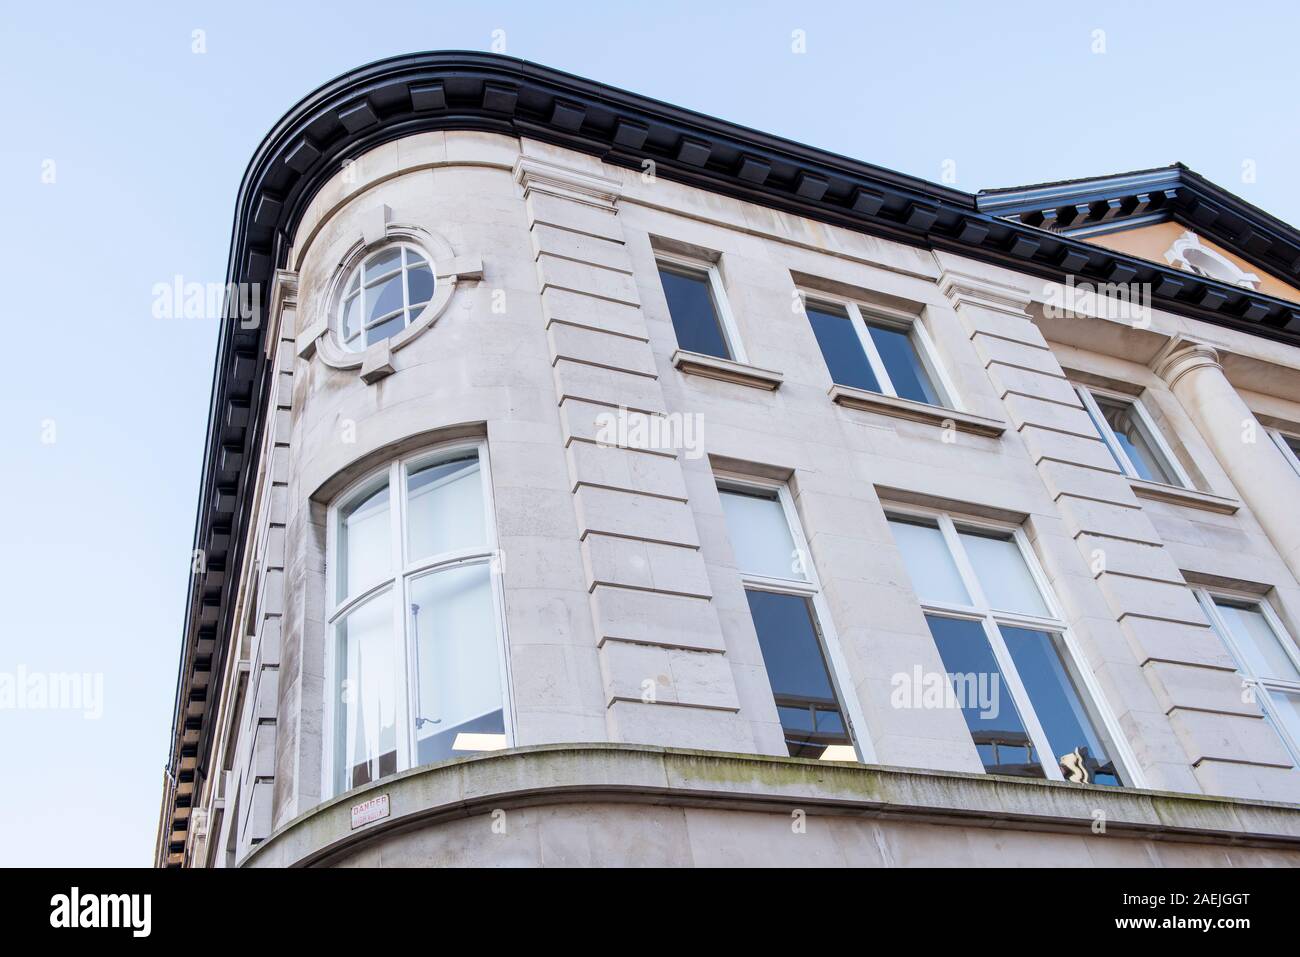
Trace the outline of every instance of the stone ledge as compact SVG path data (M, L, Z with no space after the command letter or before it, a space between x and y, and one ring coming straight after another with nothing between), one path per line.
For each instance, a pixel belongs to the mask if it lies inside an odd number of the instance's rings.
M942 427L949 423L959 431L991 437L999 437L1006 431L1006 423L998 420L906 399L843 385L833 385L829 391L832 401L841 406L883 414Z
M778 372L712 356L678 349L671 357L672 365L681 372L719 380L769 391L776 391L783 383L783 375Z
M788 813L797 807L812 815L836 815L1001 829L1090 835L1099 810L1104 816L1107 835L1137 839L1300 850L1300 805L950 772L635 745L600 743L539 745L475 755L408 771L344 794L296 818L275 831L240 863L245 866L285 867L324 864L393 831L482 814L501 808L600 801ZM351 806L387 794L391 816L353 830Z
M1206 511L1229 515L1235 514L1240 509L1240 502L1234 498L1130 477L1129 481L1135 495L1141 498L1169 503Z

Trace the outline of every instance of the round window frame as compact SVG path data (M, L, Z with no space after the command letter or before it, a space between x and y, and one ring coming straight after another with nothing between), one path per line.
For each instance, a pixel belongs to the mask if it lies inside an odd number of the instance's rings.
M450 267L455 257L454 251L445 238L434 232L415 226L389 223L381 239L368 243L360 238L350 247L332 275L325 300L328 319L318 341L318 353L330 367L345 370L361 369L368 358L399 351L435 323L445 311L455 293L459 277ZM412 318L401 331L358 350L349 349L342 338L342 308L349 283L365 261L375 254L393 246L406 246L423 256L434 275L434 293L418 315Z

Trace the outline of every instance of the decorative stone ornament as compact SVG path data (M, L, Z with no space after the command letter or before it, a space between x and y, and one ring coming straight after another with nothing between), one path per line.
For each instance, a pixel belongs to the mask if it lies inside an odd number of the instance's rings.
M386 206L377 206L363 221L363 227L334 274L322 300L322 313L303 329L297 340L298 355L308 359L315 355L332 368L358 371L363 381L372 385L398 370L393 356L429 328L444 313L460 284L481 279L483 272L481 258L471 255L457 255L448 240L440 234L422 227L389 221L393 212ZM429 264L433 272L434 286L430 300L421 306L411 308L403 329L359 349L350 348L345 344L342 326L344 301L356 284L357 272L367 259L387 247L404 247ZM398 272L400 282L406 283L405 274Z

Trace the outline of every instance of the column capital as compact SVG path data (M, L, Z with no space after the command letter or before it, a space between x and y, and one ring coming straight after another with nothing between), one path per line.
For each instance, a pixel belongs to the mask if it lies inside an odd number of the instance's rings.
M1218 351L1207 343L1180 335L1176 335L1170 338L1149 364L1150 368L1167 383L1170 388L1187 373L1200 368L1212 367L1222 372Z
M971 274L953 270L945 270L939 278L940 289L955 308L965 305L977 306L1023 318L1027 317L1026 309L1033 300L1032 294L1018 287Z

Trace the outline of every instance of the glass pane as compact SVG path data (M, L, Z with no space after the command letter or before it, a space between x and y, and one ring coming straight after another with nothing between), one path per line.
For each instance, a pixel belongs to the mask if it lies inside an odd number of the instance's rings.
M342 329L344 338L349 339L361 330L360 315L360 296L355 296L345 302L343 313Z
M400 247L394 247L381 251L366 261L364 279L368 283L383 275L394 271L400 267L402 251Z
M1039 590L1032 577L1019 548L1014 539L959 530L959 535L990 607L996 610L1046 617L1049 612Z
M423 256L415 250L408 247L404 249L405 264L408 269L424 266L427 266L427 262Z
M1281 644L1279 636L1275 634L1262 612L1255 607L1241 606L1217 600L1215 604L1243 660L1239 663L1255 677L1300 681L1300 672Z
M1103 421L1099 421L1089 404L1084 402L1085 409L1100 439L1101 438L1119 471L1126 472L1126 467L1107 440L1107 436L1113 434L1110 429Z
M782 579L807 580L802 558L797 552L782 506L777 499L725 490L720 490L726 526L738 567L742 573Z
M949 604L970 605L971 601L941 532L935 525L922 522L890 518L889 525L903 558L915 590L921 602L937 602Z
M357 269L353 274L347 286L346 295L351 295L356 293L360 284L361 270Z
M1101 396L1094 396L1107 424L1131 462L1139 477L1146 480L1167 484L1179 484L1173 471L1146 432L1131 404Z
M487 541L480 469L476 455L413 469L407 479L408 560L412 561L452 551L485 546Z
M933 405L941 405L937 393L922 363L911 336L908 332L894 327L868 323L868 331L876 347L897 395L904 398Z
M839 759L842 755L842 746L851 745L816 630L810 601L805 597L749 590L746 594L790 756ZM837 745L841 748L827 756L826 752Z
M1112 760L1097 730L1098 725L1088 713L1079 687L1067 666L1067 658L1059 635L1040 631L1000 626L1000 630L1031 702L1033 710L1053 750L1053 756L1066 780L1107 785L1121 784Z
M1274 690L1268 692L1271 706L1269 710L1275 721L1284 728L1289 735L1294 746L1300 749L1300 693Z
M659 272L679 347L684 350L729 359L731 355L721 329L707 274L679 270L661 265Z
M367 345L384 340L400 332L405 326L404 313L400 312L391 318L367 330L364 336Z
M955 705L960 706L985 770L992 773L1039 778L1046 776L1001 672L981 623L977 621L951 619L927 615L927 621L946 670Z
M357 593L391 574L391 530L389 516L389 492L386 478L377 490L361 492L353 502L340 509L337 550L338 575L336 583L338 601Z
M417 687L415 722L417 748L416 763L423 765L474 751L495 750L506 746L499 655L487 563L448 568L411 581L409 615L415 644Z
M434 279L432 271L426 266L411 269L408 275L408 287L409 303L414 306L427 302L432 296L434 289Z
M392 591L388 590L353 610L335 626L337 657L340 666L336 731L338 750L336 785L342 791L374 781L397 770L397 729L395 641L393 631Z
M365 321L369 323L379 317L403 308L402 277L400 273L379 282L376 286L367 286L365 290L366 317Z
M880 393L881 389L847 313L842 310L808 304L805 310L834 383Z

